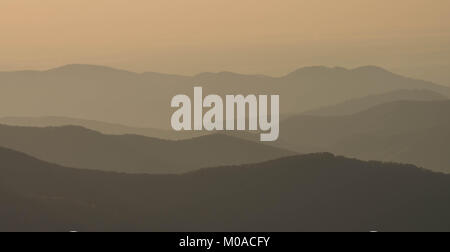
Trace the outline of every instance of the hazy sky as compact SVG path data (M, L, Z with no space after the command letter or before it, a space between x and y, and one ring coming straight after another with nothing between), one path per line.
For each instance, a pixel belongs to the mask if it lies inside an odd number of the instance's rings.
M185 74L193 74L205 71L233 71L245 73L263 73L273 75L281 75L302 66L315 65L337 65L349 67L374 64L404 73L443 82L450 85L450 0L249 0L0 0L0 70L43 69L71 63L83 63L107 65L137 71L152 71Z

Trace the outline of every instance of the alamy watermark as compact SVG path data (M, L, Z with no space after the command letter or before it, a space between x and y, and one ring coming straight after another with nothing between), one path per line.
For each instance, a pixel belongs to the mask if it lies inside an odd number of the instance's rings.
M208 95L203 97L203 87L194 87L194 94L193 105L190 96L180 94L172 98L171 105L174 108L179 108L173 114L171 120L172 128L177 131L188 131L192 130L199 131L205 130L210 131L247 131L261 131L260 141L276 141L279 136L279 121L280 99L279 95L270 95L270 102L268 95L249 95L244 97L243 95L225 95L225 103L221 96L215 95ZM204 108L208 109L204 114Z

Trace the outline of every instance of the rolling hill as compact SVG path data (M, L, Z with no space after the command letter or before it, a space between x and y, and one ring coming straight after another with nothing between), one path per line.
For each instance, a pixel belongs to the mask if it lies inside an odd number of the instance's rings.
M431 172L409 165L359 161L329 154L316 154L291 157L263 163L232 167L210 168L182 175L130 175L66 168L40 161L20 153L0 148L0 209L1 231L178 231L320 231L449 231L450 215L450 176Z
M450 157L445 153L450 147L450 101L432 101L428 102L412 101L402 101L384 104L356 114L347 116L297 116L282 122L279 146L303 153L325 151L366 160L377 160L410 163L437 171L450 172Z
M166 130L147 128L141 128L92 120L87 120L74 118L49 116L43 117L6 117L0 118L0 124L15 126L34 127L50 127L73 126L79 126L106 134L117 135L130 134L170 140L182 140L211 134L208 132L198 132L194 131L178 132L171 130ZM397 101L431 101L446 100L446 97L438 93L426 90L398 90L378 95L373 95L348 101L335 105L305 112L304 115L334 116L339 115L349 115L357 113L382 104ZM259 141L259 136L253 136L249 139ZM291 116L285 115L281 115L281 121ZM235 133L227 132L238 137L240 133Z
M179 132L171 130L164 130L148 128L139 128L123 125L103 122L92 120L87 120L74 118L62 117L47 116L45 117L6 117L0 118L0 124L13 126L32 127L51 127L74 126L78 126L103 133L103 134L116 135L124 135L128 134L145 136L154 138L158 138L170 140L183 140L210 134L209 132L201 132L191 131Z
M26 153L46 161L72 167L131 173L181 173L204 167L239 164L264 161L286 156L294 155L296 153L225 135L212 135L186 140L175 141L165 140L134 135L106 135L77 126L53 127L42 128L9 126L0 125L0 146L12 149Z
M0 117L13 116L24 117L59 116L109 122L141 128L149 128L166 129L170 128L170 116L173 111L170 107L170 101L176 94L186 94L193 96L193 86L202 86L205 94L215 93L220 95L239 94L279 94L281 98L281 114L290 115L298 114L321 107L333 105L352 99L403 89L424 89L450 96L450 88L423 81L407 78L373 66L351 69L319 67L303 68L281 77L272 77L261 75L245 75L226 72L220 73L205 73L194 76L181 76L152 73L136 73L99 66L83 65L68 65L63 67L44 71L0 72L0 105L2 109Z
M339 104L310 111L303 113L306 115L329 116L349 115L364 111L376 106L381 105L387 103L398 101L432 101L447 100L448 98L438 93L427 90L398 90L390 92L377 95L372 95L365 97L357 99L350 100Z

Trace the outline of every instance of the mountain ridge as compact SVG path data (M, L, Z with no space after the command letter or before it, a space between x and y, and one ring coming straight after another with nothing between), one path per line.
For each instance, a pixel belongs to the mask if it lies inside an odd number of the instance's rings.
M402 100L417 101L423 101L446 100L449 98L439 93L428 90L404 90L397 90L390 92L381 94L365 96L365 97L349 100L342 103L320 108L313 110L305 112L304 115L338 116L343 115L349 115L364 111L376 106L382 105L383 104Z
M336 154L368 160L394 161L404 163L410 163L436 171L449 172L450 161L444 153L450 140L450 119L448 115L450 111L450 99L441 101L397 101L379 105L355 114L336 116L325 116L303 115L292 117L281 122L281 131L279 146L302 153L317 152L332 152Z
M99 121L95 120L88 120L84 119L55 116L45 116L43 117L0 117L0 125L4 125L26 127L39 127L37 128L47 127L79 126L109 135L139 135L153 138L157 138L169 140L184 140L209 134L211 133L199 132L178 132L170 130L166 130L150 128L142 128L119 124Z
M366 162L325 153L289 157L262 163L204 169L181 175L142 175L80 170L46 163L29 156L0 148L0 157L4 165L0 166L0 216L2 223L0 230L29 231L169 231L175 232L238 231L243 232L290 231L449 231L450 205L447 200L450 193L450 176L432 172L409 165L374 162Z
M86 71L73 72L69 69L84 69L84 66L68 66L53 72L35 72L31 74L17 73L0 73L0 106L5 109L1 111L0 117L11 116L31 116L31 117L52 115L116 123L141 128L171 129L170 118L174 110L170 105L171 98L180 94L193 95L193 87L202 86L205 94L229 95L268 94L276 94L281 96L280 114L289 115L300 114L310 110L343 102L352 99L379 94L401 89L425 89L450 97L450 87L445 87L429 82L416 80L375 70L352 70L341 68L320 68L324 73L314 73L313 68L303 68L292 74L280 77L268 77L260 75L248 75L224 73L210 74L198 77L184 77L160 74L141 74L105 68L88 66ZM21 97L19 102L15 97ZM27 92L22 92L26 88Z
M184 140L173 141L134 135L108 135L78 126L48 127L39 128L10 126L0 125L0 146L29 154L43 160L65 166L92 169L133 173L183 173L197 168L233 164L238 164L268 160L279 157L293 155L297 153L276 147L269 146L235 137L226 135L210 135Z
M277 79L278 78L284 78L294 74L306 72L311 70L314 72L338 71L345 72L377 72L402 77L402 75L393 73L393 72L381 67L374 65L368 65L351 68L336 66L332 67L323 65L310 66L300 67L280 76L273 76L262 74L251 74L239 73L231 71L205 72L189 75L178 74L174 73L163 73L151 71L135 72L136 71L127 70L117 67L112 67L104 65L73 63L71 64L67 64L43 70L33 70L29 69L25 70L5 71L0 71L0 73L17 73L30 72L35 73L58 72L75 72L88 70L89 71L102 71L119 72L140 75L148 74L153 75L180 77L188 78L214 75L218 76L222 75L246 77L265 77Z

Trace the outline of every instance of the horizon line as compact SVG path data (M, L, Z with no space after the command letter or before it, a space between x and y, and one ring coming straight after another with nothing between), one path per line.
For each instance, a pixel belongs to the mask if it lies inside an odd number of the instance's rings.
M108 65L80 63L70 63L50 68L46 68L41 70L26 69L20 70L14 70L8 71L0 70L0 73L10 73L33 72L37 72L41 73L55 71L59 70L68 69L72 67L82 67L101 68L107 70L118 71L141 75L146 74L156 74L169 76L188 77L197 77L202 75L211 74L229 74L245 76L256 76L274 78L279 78L288 76L301 70L310 69L319 69L338 70L355 71L367 68L377 69L394 74L397 74L392 71L384 67L369 64L356 67L349 67L322 65L309 65L297 68L291 71L288 71L287 74L276 76L269 75L267 74L243 73L231 71L218 71L212 72L208 71L190 75L184 74L171 73L150 71L145 71L143 72L128 70L124 68L108 66Z

